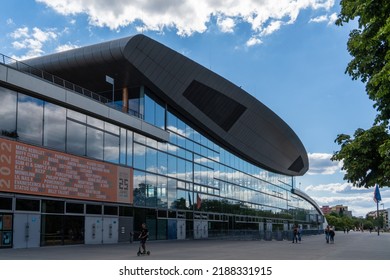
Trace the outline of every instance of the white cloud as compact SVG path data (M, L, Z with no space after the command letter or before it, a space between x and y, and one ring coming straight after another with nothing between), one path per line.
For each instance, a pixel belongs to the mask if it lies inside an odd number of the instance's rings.
M323 15L316 17L309 20L309 22L319 23L328 21L328 16L326 15Z
M329 16L329 20L328 25L333 24L335 23L338 17L337 13L334 13Z
M6 20L6 24L9 25L13 25L14 23L13 19L9 18Z
M317 192L321 191L325 192L338 193L344 192L346 190L351 189L351 185L347 183L332 183L328 184L312 185L305 187L305 192L315 191Z
M330 15L323 15L313 18L309 20L309 23L313 22L316 23L320 23L327 22L328 25L334 24L337 19L337 13L334 13Z
M295 22L300 12L305 9L320 10L328 10L334 6L334 0L290 0L268 1L249 0L245 1L221 0L194 1L190 0L170 0L132 1L124 0L112 1L90 0L36 0L64 15L71 15L84 14L88 16L90 25L101 27L107 27L115 31L131 24L136 24L137 29L161 32L165 29L174 29L181 36L189 36L195 33L202 33L206 31L213 17L217 15L217 24L222 32L233 32L237 21L249 24L253 32L247 42L247 46L253 46L260 43L262 35L268 35L278 30L285 24L291 24Z
M29 32L29 28L27 27L22 27L24 28L20 28L16 29L12 34L11 32L11 36L13 39L17 39L29 37L28 32Z
M328 175L334 174L337 172L341 172L342 162L332 161L331 160L332 154L322 153L310 153L308 154L309 160L309 170L307 174L310 175L319 175L317 174Z
M31 30L27 27L23 27L17 29L9 35L15 40L11 43L13 47L18 50L22 50L24 49L28 51L24 56L20 57L13 56L13 58L20 60L26 59L44 54L43 48L45 43L46 43L57 38L57 34L55 33L55 29L49 29L43 30L39 28L35 27Z
M235 23L234 19L230 18L223 18L219 17L217 20L217 24L220 30L225 33L233 33L234 31Z
M260 35L262 36L266 36L271 34L280 29L283 24L283 22L281 21L273 21L266 27L261 31Z
M246 46L249 47L250 47L261 44L263 43L261 39L260 41L260 39L255 37L251 37L246 43Z
M61 52L69 50L76 48L80 47L79 46L69 43L67 44L61 45L56 48L56 52Z

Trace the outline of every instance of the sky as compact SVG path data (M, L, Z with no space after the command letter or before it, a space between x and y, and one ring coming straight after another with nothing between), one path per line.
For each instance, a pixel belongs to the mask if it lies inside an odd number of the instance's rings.
M365 85L359 81L354 81L344 72L351 57L347 50L347 42L350 31L357 26L355 21L341 27L334 24L340 9L339 0L247 0L243 1L225 0L116 0L2 0L0 14L0 53L19 60L48 54L142 33L181 53L234 83L255 97L277 114L295 131L306 148L309 158L310 169L304 176L296 178L297 187L308 194L320 205L346 205L354 216L364 216L370 211L377 210L373 198L373 188L365 189L356 188L343 179L342 163L329 160L334 152L341 148L333 141L342 133L352 135L357 128L367 129L373 125L376 112L365 91ZM381 193L382 198L380 208L390 208L390 188L382 188Z

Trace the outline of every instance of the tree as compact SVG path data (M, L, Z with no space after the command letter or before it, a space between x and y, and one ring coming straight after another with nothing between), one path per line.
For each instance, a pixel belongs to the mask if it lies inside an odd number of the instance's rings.
M384 0L341 0L341 10L335 25L341 26L357 18L358 28L351 31L347 45L348 50L353 58L347 66L346 71L354 80L360 79L366 86L366 91L370 99L374 101L374 107L378 112L372 128L365 130L360 128L355 131L354 138L345 134L338 135L335 141L341 146L340 151L334 153L331 160L338 161L343 161L343 169L346 173L344 178L355 186L368 188L377 183L381 186L389 186L390 170L390 138L389 133L390 103L390 1Z
M359 129L356 130L353 139L348 135L342 134L338 135L335 141L341 146L340 151L334 153L331 159L334 160L343 161L342 170L346 170L344 177L346 181L353 183L354 186L367 188L373 186L377 183L381 186L389 186L390 170L390 163L388 151L385 147L390 144L390 137L386 129L385 125L376 125L367 130Z

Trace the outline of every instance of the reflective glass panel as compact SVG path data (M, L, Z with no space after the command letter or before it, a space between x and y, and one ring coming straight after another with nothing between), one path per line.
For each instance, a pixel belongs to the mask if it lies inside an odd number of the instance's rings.
M119 127L115 125L105 122L105 131L109 132L116 135L119 135Z
M167 208L167 178L162 176L158 176L157 187L157 206L160 207Z
M1 101L0 112L0 128L1 134L8 137L17 138L16 127L16 115L17 97L17 93L2 87L0 87L0 97Z
M144 110L145 108L144 115L144 120L149 123L154 125L155 123L155 103L149 96L145 95L145 100L144 98L145 105Z
M32 97L19 93L18 96L18 102L17 125L17 132L20 140L28 142L34 144L38 145L42 145L43 123L43 101L39 99Z
M157 171L159 174L166 175L167 173L167 159L168 157L166 153L159 151L158 150L157 159Z
M91 127L87 127L87 147L86 145L87 151L87 156L101 160L103 160L103 131Z
M123 165L127 164L126 159L126 157L127 141L126 136L127 132L126 129L121 128L120 131L120 164L124 164Z
M129 166L133 166L133 133L131 131L127 131L127 165Z
M137 206L145 206L146 200L146 187L145 176L145 172L135 170L134 173L134 182L133 197L134 205Z
M67 117L72 119L75 120L80 121L78 122L85 123L86 121L86 115L69 109L67 111Z
M77 123L73 121L69 120L67 122L67 130L66 151L73 154L80 155L84 156L86 153L86 126L83 124Z
M104 160L110 162L115 163L119 163L119 136L113 135L108 133L104 133Z
M165 108L160 105L157 102L156 104L155 111L156 109L155 116L155 125L160 128L163 129L165 129Z
M146 153L146 169L147 171L157 173L157 150L155 150L151 148L147 148Z
M66 126L66 109L60 106L51 103L45 102L44 115L44 146L50 147L61 151L65 150Z
M134 168L139 168L137 169L145 170L146 162L146 147L137 143L134 143Z

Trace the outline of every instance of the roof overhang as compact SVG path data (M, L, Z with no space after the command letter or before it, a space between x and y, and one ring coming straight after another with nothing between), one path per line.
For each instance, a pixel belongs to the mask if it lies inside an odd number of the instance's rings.
M175 51L142 34L130 37L124 38L40 57L24 61L29 65L39 68L85 88L110 97L112 86L106 82L106 76L112 77L115 81L115 87L119 90L125 87L130 88L141 85L148 87L178 113L193 125L225 148L248 161L273 172L294 176L305 174L309 166L306 150L298 137L286 123L266 106L242 89L222 77Z

